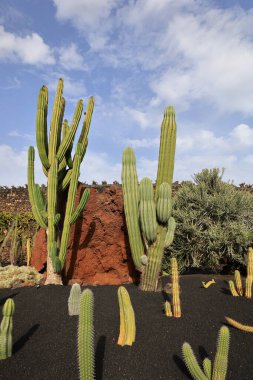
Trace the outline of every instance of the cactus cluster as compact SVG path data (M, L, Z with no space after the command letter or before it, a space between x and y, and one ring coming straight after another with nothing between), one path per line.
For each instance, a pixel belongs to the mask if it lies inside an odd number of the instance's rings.
M161 271L164 249L172 244L175 230L175 219L171 216L172 204L172 185L176 140L176 125L174 108L170 106L165 109L164 116L161 128L161 132L158 169L157 173L156 188L154 192L151 180L147 178L143 178L139 186L136 168L136 161L134 151L129 147L124 149L122 161L122 182L124 202L124 208L130 245L135 268L142 273L140 286L142 290L148 291L152 291L156 290L159 276Z
M68 314L71 316L75 315L79 315L80 309L80 305L81 289L80 285L77 283L76 283L72 285L70 293L68 300Z
M12 336L13 322L12 320L15 309L14 301L10 298L8 299L7 299L3 307L2 314L3 314L3 318L1 322L0 329L0 360L5 359L12 356Z
M48 275L46 283L53 283L57 277L53 275L55 273L60 273L63 268L65 262L68 240L71 226L77 219L84 208L89 196L89 192L86 188L77 207L75 209L75 199L81 163L85 154L88 142L88 136L94 105L94 98L90 97L86 110L83 124L80 136L77 143L74 156L72 158L71 153L75 136L83 111L83 102L81 99L77 104L71 124L69 125L67 120L63 120L65 105L65 100L63 96L63 79L59 79L53 107L49 137L47 129L48 91L47 87L43 86L39 92L36 122L36 140L43 171L47 178L47 203L43 197L39 185L35 183L34 174L34 165L35 153L34 148L30 146L28 152L28 186L29 198L34 216L38 224L47 231L47 242L48 258L47 267ZM66 209L64 221L59 212L59 195L63 190L68 190ZM52 278L50 281L50 273Z
M135 316L131 301L129 294L126 289L122 286L121 285L118 289L118 297L120 312L120 331L117 344L122 346L126 345L131 346L135 341L136 330L135 321Z
M93 292L89 289L87 289L82 292L80 302L80 310L78 328L78 359L80 380L94 380L95 353L94 352L94 328L93 324L94 304L94 299Z
M214 361L213 368L210 359L205 358L203 362L203 371L197 361L193 351L189 343L185 342L182 347L183 358L186 365L190 373L194 380L225 380L227 371L228 361L229 342L230 336L229 330L226 326L222 326L219 332L217 345L217 349Z
M231 294L236 297L245 295L245 297L250 299L252 296L252 292L253 272L253 250L251 247L248 249L247 256L247 276L245 282L245 291L244 293L240 272L237 270L235 271L234 276L234 281L230 280L229 283L228 281Z

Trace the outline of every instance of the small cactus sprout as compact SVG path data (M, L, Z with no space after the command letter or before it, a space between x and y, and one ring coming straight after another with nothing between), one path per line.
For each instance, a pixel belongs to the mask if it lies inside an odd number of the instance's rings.
M80 306L81 286L77 283L76 283L72 285L70 293L68 300L68 312L70 316L77 315L79 315L80 307Z
M237 269L234 274L235 276L235 283L238 295L241 296L243 296L243 290L241 278L240 272Z
M3 318L0 327L0 360L5 359L12 356L12 333L13 325L12 318L15 310L15 306L14 301L10 298L8 299L7 299L3 307L2 314L3 312Z
M246 280L245 296L247 298L251 299L252 295L252 283L253 279L251 277L247 277Z
M170 303L169 301L165 301L164 306L164 312L167 317L171 317L173 316Z
M94 302L94 297L92 292L90 289L86 289L81 293L80 308L79 320L78 329L78 360L79 368L80 380L94 380L94 365L95 361L94 348L94 328L93 324Z
M197 361L193 351L190 345L186 341L182 347L183 359L191 375L194 380L225 380L227 371L228 361L229 342L230 336L229 330L226 326L222 326L219 331L216 354L212 371L212 365L210 359L205 358L203 362L203 372Z
M239 296L236 290L234 282L231 280L229 282L230 293L231 291L232 296L237 297Z
M227 317L225 317L226 321L232 326L236 328L246 332L250 332L253 333L253 326L245 325L240 323L236 321L231 318Z
M121 285L118 289L118 297L120 312L120 332L118 340L118 345L122 346L127 345L131 346L133 342L135 342L136 329L135 322L135 317L129 294L126 289L122 286Z
M176 258L172 258L171 261L172 282L172 300L173 316L177 318L181 317L181 310L179 292L179 279L177 262Z

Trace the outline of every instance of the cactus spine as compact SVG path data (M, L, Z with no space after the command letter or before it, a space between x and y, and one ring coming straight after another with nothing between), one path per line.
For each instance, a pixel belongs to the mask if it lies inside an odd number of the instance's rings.
M38 100L36 122L36 140L43 171L47 178L47 207L40 190L34 179L34 163L35 153L33 147L29 147L28 154L28 189L30 202L34 216L39 225L47 231L47 248L48 252L47 269L47 277L46 284L53 283L61 283L61 278L60 273L64 266L65 262L68 241L71 225L77 220L84 208L89 196L88 190L85 190L78 205L75 208L75 199L81 163L86 151L88 140L88 136L94 105L94 97L89 99L85 114L83 125L73 159L71 153L75 136L83 111L83 103L81 99L77 104L70 127L67 120L63 120L65 105L65 101L63 97L63 80L60 78L57 88L52 113L49 136L47 128L48 91L46 86L42 87L39 93ZM59 212L59 201L60 193L65 190L68 190L67 202L65 216L63 221Z
M118 289L118 297L120 312L120 331L118 339L118 345L122 346L127 345L131 346L133 342L135 342L136 329L135 322L135 316L131 301L129 294L126 289L122 286L121 285Z
M70 316L77 315L79 315L80 309L80 305L81 289L80 285L77 283L76 283L72 285L70 293L68 300L68 312Z
M211 362L208 358L204 359L203 364L204 373L198 363L190 345L186 341L182 347L183 359L193 379L198 380L225 380L227 371L228 361L229 342L230 336L229 330L226 326L222 326L219 331L218 338L216 355L214 360L213 371Z
M86 289L81 293L80 308L79 320L78 327L78 362L79 366L80 380L94 380L94 328L93 324L94 302L94 297L92 292L90 289Z
M15 309L14 301L10 298L8 299L7 299L3 307L2 314L3 314L3 318L0 327L0 360L5 359L12 356L12 334L13 324L12 319Z
M141 182L139 188L136 167L136 163L134 151L130 148L124 149L122 163L122 182L124 202L124 207L131 250L136 269L142 273L141 277L140 288L146 291L152 291L156 290L159 276L160 275L164 249L172 244L175 230L175 221L171 214L172 205L171 198L171 188L173 175L176 138L176 130L175 113L173 107L167 107L165 110L161 130L158 168L155 194L153 194L153 189L151 181L145 177Z

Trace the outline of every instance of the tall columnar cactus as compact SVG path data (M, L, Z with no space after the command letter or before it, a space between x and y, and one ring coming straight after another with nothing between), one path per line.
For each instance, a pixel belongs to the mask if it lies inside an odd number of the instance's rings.
M161 133L156 187L155 194L151 181L147 178L143 179L138 187L138 181L136 169L136 161L134 151L129 147L124 149L122 163L122 182L124 202L124 208L131 250L133 259L136 269L142 273L140 286L142 290L148 291L152 291L156 290L159 276L161 271L164 249L170 246L173 241L175 229L175 219L171 216L172 204L171 195L172 191L171 188L173 176L176 139L176 125L174 108L170 106L165 109L164 116L161 128Z
M229 343L230 335L229 330L226 326L222 326L219 332L217 345L217 349L214 362L213 369L212 368L211 361L207 358L204 359L203 364L203 371L198 363L190 345L186 342L182 345L183 358L186 365L190 373L194 380L225 380L227 371L228 361L228 357Z
M68 300L68 314L71 316L75 315L79 315L80 309L80 305L81 289L80 285L78 283L74 283L71 288L70 294Z
M179 282L178 267L176 258L172 258L171 260L171 264L172 284L172 300L173 316L180 319L181 315L180 297L179 294L180 293L179 286Z
M3 307L2 314L3 314L3 318L0 327L0 360L5 359L12 356L12 334L13 324L12 319L15 309L14 301L10 298L8 299L7 299Z
M79 368L80 380L94 380L94 367L95 363L94 344L94 328L93 324L94 304L94 297L92 292L90 289L86 289L81 293L80 308L79 320L78 329L78 360Z
M118 345L122 346L127 345L131 346L132 344L135 340L136 331L135 320L135 316L131 301L129 294L126 289L122 286L121 285L118 289L118 297L120 312L120 333L118 339Z
M31 238L27 238L26 245L26 263L28 267L30 265L31 257Z
M43 171L47 178L47 203L41 193L39 185L35 184L34 173L34 165L35 153L33 147L29 147L28 154L28 184L29 198L34 216L39 225L47 231L47 249L48 253L47 268L47 277L46 284L53 283L61 283L61 278L60 273L64 266L66 257L67 247L70 230L71 225L77 220L84 208L89 196L89 191L86 189L83 193L80 201L75 209L75 199L80 171L80 166L86 151L88 140L88 136L94 105L94 97L89 99L85 114L81 132L76 147L74 156L70 157L75 136L83 111L83 103L81 99L77 104L71 124L69 126L67 120L63 120L65 105L65 101L63 97L63 80L59 79L53 107L49 135L47 129L48 90L46 86L42 87L39 93L36 122L36 140ZM67 192L67 201L64 221L59 212L59 200L61 193L66 190Z

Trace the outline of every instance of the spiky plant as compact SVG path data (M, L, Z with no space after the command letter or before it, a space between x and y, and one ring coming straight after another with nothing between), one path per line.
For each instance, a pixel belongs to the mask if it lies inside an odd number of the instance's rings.
M172 205L171 200L171 189L173 176L176 139L176 125L174 108L170 106L165 109L161 130L158 168L155 193L154 192L151 180L147 178L143 178L139 186L136 168L136 161L134 151L129 147L124 149L122 163L122 182L124 202L124 208L130 245L135 268L141 273L140 289L147 291L153 291L157 289L158 280L161 270L162 262L165 248L169 246L173 240L175 228L175 221L171 214Z
M129 294L126 289L122 286L121 285L118 289L118 297L120 312L120 333L118 339L118 345L122 346L127 345L131 346L135 341L136 330L135 321L135 316L131 301Z
M31 257L31 238L28 238L26 242L26 263L28 267L30 265Z
M71 156L75 136L83 111L83 101L79 100L70 126L67 120L63 121L65 105L65 100L63 97L63 79L59 79L53 107L49 137L47 129L48 91L46 86L42 87L39 93L36 123L36 138L38 151L42 166L43 171L47 178L47 203L43 197L39 185L35 184L34 175L34 164L35 152L33 147L29 147L28 154L28 186L29 198L34 216L38 224L47 231L47 249L48 253L47 264L47 275L46 284L60 284L62 283L60 274L65 264L68 240L71 226L77 220L84 208L89 196L89 190L85 190L76 208L75 207L75 200L81 163L86 152L88 141L88 136L94 105L94 97L89 99L85 114L81 132L76 147L74 157ZM67 201L64 220L59 212L59 200L63 191L67 191Z
M229 343L230 335L229 330L226 326L222 326L219 331L218 338L216 355L214 360L213 369L210 359L205 358L203 362L203 371L197 361L193 351L189 343L185 342L182 347L183 358L186 365L191 375L194 380L225 380L226 378L228 363L228 357Z
M252 294L252 290L253 274L252 276L253 270L253 250L251 247L248 249L247 256L247 276L245 282L245 297L247 298L251 298ZM230 291L233 296L243 296L244 291L243 289L241 277L240 273L237 269L234 274L234 278L235 278L234 282L231 280L228 282L229 284Z
M171 264L172 284L172 302L173 316L177 318L180 318L181 316L181 310L180 299L179 292L180 294L179 287L179 279L177 262L176 258L171 258Z
M94 380L94 367L95 363L94 344L94 328L93 324L94 304L94 298L93 293L90 289L86 289L81 293L80 308L79 320L78 327L78 360L80 380Z
M77 283L76 283L72 285L70 293L68 300L68 312L70 316L77 315L79 315L80 309L80 305L81 289L80 285Z
M12 335L13 323L12 319L15 309L15 307L13 299L9 298L10 299L7 299L3 307L2 314L3 314L3 318L0 327L0 360L5 359L12 356Z

